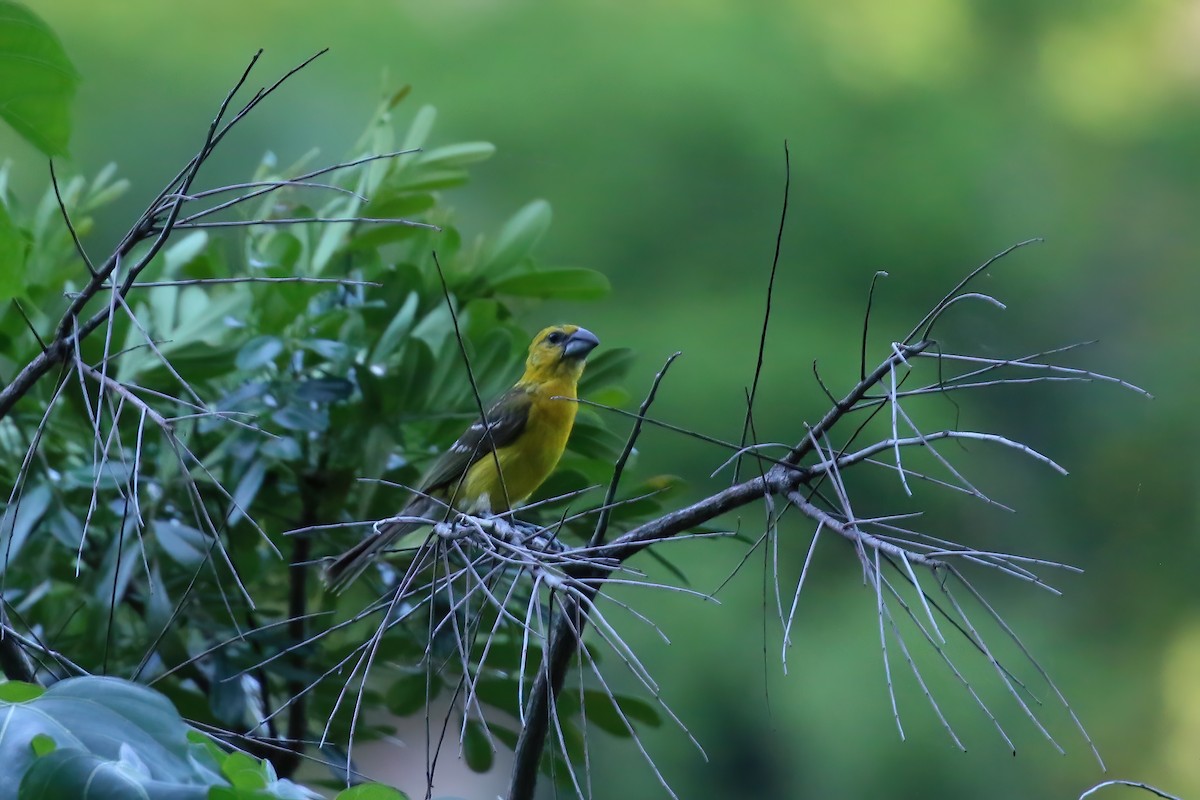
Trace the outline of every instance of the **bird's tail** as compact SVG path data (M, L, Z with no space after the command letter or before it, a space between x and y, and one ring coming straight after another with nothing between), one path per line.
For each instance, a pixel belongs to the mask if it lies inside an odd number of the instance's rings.
M414 521L397 521L382 526L336 558L326 566L324 575L326 584L336 593L341 592L367 569L370 564L384 551L390 547L401 537L422 527L423 523ZM406 508L405 515L419 516Z

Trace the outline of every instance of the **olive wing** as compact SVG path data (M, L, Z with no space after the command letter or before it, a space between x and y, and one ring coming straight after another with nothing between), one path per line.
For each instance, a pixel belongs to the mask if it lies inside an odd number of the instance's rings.
M508 446L517 440L526 428L532 403L529 394L514 387L496 400L487 410L484 416L471 424L447 451L437 459L421 483L419 491L425 495L447 487L453 490L454 486L474 463L491 454L494 450Z

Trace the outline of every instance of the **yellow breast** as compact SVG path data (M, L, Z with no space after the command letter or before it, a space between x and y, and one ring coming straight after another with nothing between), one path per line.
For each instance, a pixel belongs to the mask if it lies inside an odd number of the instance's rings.
M564 452L577 412L575 381L552 381L527 389L532 397L526 427L514 443L483 457L468 470L462 492L465 510L471 513L499 513L524 502L545 480L553 471Z

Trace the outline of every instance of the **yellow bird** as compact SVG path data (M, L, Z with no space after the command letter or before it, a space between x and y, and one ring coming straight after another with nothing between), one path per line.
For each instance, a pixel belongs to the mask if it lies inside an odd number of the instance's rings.
M573 324L543 328L534 338L529 347L524 373L514 386L497 399L432 466L399 516L442 519L448 506L462 512L477 515L506 512L526 500L554 470L565 449L577 413L577 387L588 355L600 342L592 332ZM325 570L329 586L339 590L360 575L378 554L404 535L419 528L424 523L399 521L384 525L337 558Z

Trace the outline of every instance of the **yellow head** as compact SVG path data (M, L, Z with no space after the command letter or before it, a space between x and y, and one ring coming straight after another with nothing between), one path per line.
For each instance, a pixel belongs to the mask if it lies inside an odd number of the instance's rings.
M564 379L573 383L577 381L583 372L586 357L599 343L598 338L587 329L574 325L567 324L548 327L539 332L531 342L524 375L520 382L542 382Z

